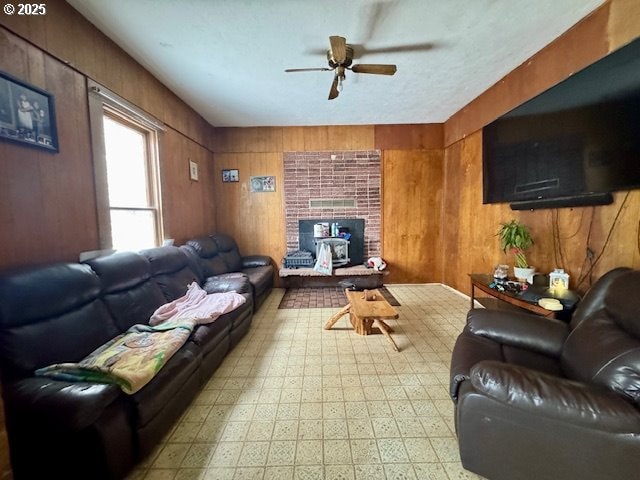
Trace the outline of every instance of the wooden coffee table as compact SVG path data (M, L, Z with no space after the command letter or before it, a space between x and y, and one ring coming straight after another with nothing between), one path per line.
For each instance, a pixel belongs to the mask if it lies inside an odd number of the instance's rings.
M395 351L400 351L390 334L393 333L393 329L383 321L386 320L395 319L399 316L397 312L384 298L378 290L369 290L370 295L375 295L375 300L365 300L363 291L344 290L349 303L329 319L325 325L324 329L330 330L340 318L348 313L350 316L350 320L355 332L361 335L366 335L382 333L389 341L392 345Z

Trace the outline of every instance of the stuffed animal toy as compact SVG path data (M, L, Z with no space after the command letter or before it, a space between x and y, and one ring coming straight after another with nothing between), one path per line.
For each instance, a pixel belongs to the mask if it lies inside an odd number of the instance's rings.
M372 257L367 260L367 265L377 271L381 271L385 269L387 265L384 260L380 257Z

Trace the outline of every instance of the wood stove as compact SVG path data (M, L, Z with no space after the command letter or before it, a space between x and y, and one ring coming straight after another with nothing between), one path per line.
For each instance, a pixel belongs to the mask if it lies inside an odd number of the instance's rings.
M332 248L334 262L341 262L336 266L355 265L360 265L364 263L365 246L364 239L364 219L355 219L337 218L319 218L299 220L299 226L298 249L312 252L317 259L317 247L318 241L325 240L338 240L342 242L347 241L340 235L336 236L332 236L329 228L329 236L315 237L314 232L314 227L319 223L325 223L329 225L336 222L341 229L350 232L350 237L344 251L339 248L339 255L336 255L335 248ZM349 260L345 263L341 263L345 259Z
M317 258L319 250L322 244L328 244L332 253L332 263L334 267L346 265L350 263L349 252L349 241L343 238L337 237L330 237L326 238L315 238L316 248L316 258Z

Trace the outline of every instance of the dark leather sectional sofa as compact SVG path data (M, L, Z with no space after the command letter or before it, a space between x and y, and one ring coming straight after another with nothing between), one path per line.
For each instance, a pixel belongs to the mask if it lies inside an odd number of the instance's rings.
M451 366L451 395L455 403L455 421L462 463L464 467L485 477L497 480L601 480L606 478L628 480L640 478L640 271L619 268L611 271L598 280L580 303L569 324L536 316L496 310L473 309L469 312L466 325L454 347Z
M121 478L159 442L197 394L227 354L249 329L255 305L267 296L273 285L273 268L268 257L241 257L234 240L226 235L215 235L197 242L208 244L209 263L200 259L193 247L160 247L136 253L120 253L82 263L61 263L0 273L0 364L5 412L14 476L17 480L50 477L92 479ZM246 298L246 304L220 317L213 323L196 327L189 339L148 384L135 394L126 396L116 385L82 382L74 383L33 376L35 370L55 363L79 361L97 348L137 323L147 323L150 316L159 306L182 296L194 280L210 293L235 290Z

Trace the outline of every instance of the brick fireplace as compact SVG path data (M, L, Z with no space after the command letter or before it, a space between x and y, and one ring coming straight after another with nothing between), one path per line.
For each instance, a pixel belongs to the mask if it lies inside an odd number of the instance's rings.
M364 151L322 152L284 152L284 193L287 251L297 250L299 246L299 220L322 218L325 219L356 218L364 220L364 258L380 255L381 236L381 179L380 150Z

